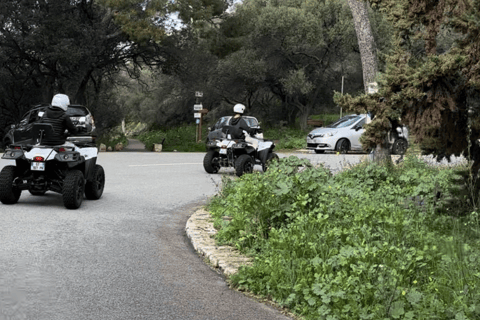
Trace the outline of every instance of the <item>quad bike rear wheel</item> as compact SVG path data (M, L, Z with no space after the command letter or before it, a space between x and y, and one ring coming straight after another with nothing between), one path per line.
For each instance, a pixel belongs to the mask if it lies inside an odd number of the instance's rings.
M246 154L243 154L239 156L235 162L235 172L238 177L242 176L245 173L251 173L253 172L254 164L252 157Z
M0 173L0 201L4 204L13 204L17 203L20 197L21 193L21 189L18 189L15 185L15 181L18 177L17 174L17 170L16 166L5 166Z
M66 208L71 209L75 209L79 208L83 200L84 188L84 178L83 173L79 170L72 170L68 171L64 180L62 194L64 204Z
M209 150L206 154L203 161L204 168L206 172L210 174L214 173L218 173L220 166L219 164L214 162L215 157L216 159L219 155L218 151L213 150Z
M85 187L85 195L87 199L92 200L97 200L102 196L104 188L105 182L105 175L103 167L99 165L95 165L94 169L93 170L93 178L91 181L87 181Z

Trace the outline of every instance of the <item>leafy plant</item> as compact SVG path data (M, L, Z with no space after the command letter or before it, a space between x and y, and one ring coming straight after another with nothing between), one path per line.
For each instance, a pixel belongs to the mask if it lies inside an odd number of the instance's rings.
M163 142L163 151L173 151L190 152L205 151L205 144L201 142L196 142L197 137L196 134L196 125L184 125L178 127L161 130L152 130L138 135L137 138L144 143L147 150L153 150L155 144L159 144ZM206 128L204 128L203 136L206 136Z
M281 159L264 174L257 173L245 175L238 179L225 181L222 191L208 204L218 230L217 239L220 243L228 243L255 257L253 266L242 268L232 279L234 285L268 297L308 319L475 319L480 317L480 260L478 214L472 210L462 214L444 200L455 196L455 188L450 187L458 169L433 167L410 155L400 166L380 166L374 163L364 163L335 175L322 167L315 167L295 157Z

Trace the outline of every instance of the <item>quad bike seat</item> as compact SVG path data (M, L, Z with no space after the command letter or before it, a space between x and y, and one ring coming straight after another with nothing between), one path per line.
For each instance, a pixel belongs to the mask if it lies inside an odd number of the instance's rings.
M32 140L33 144L42 144L42 140L46 137L52 136L54 134L53 127L51 124L43 123L34 123L32 127Z

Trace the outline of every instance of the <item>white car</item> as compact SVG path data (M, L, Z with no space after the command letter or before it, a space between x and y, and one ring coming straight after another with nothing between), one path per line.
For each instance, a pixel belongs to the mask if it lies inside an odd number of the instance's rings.
M342 153L346 153L349 151L363 151L362 146L359 140L364 131L363 126L365 125L368 115L364 114L357 115L355 114L343 117L329 126L317 128L311 131L307 136L307 149L313 150L317 153L323 153L326 151L336 151ZM397 128L398 134L396 138L394 135L389 134L389 142L392 154L404 154L408 146L408 130L405 126L401 128Z

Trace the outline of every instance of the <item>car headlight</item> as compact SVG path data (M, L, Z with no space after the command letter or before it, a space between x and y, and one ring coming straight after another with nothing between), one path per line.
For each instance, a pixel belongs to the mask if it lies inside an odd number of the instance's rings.
M324 135L328 137L334 136L337 132L338 131L332 131L327 133Z

